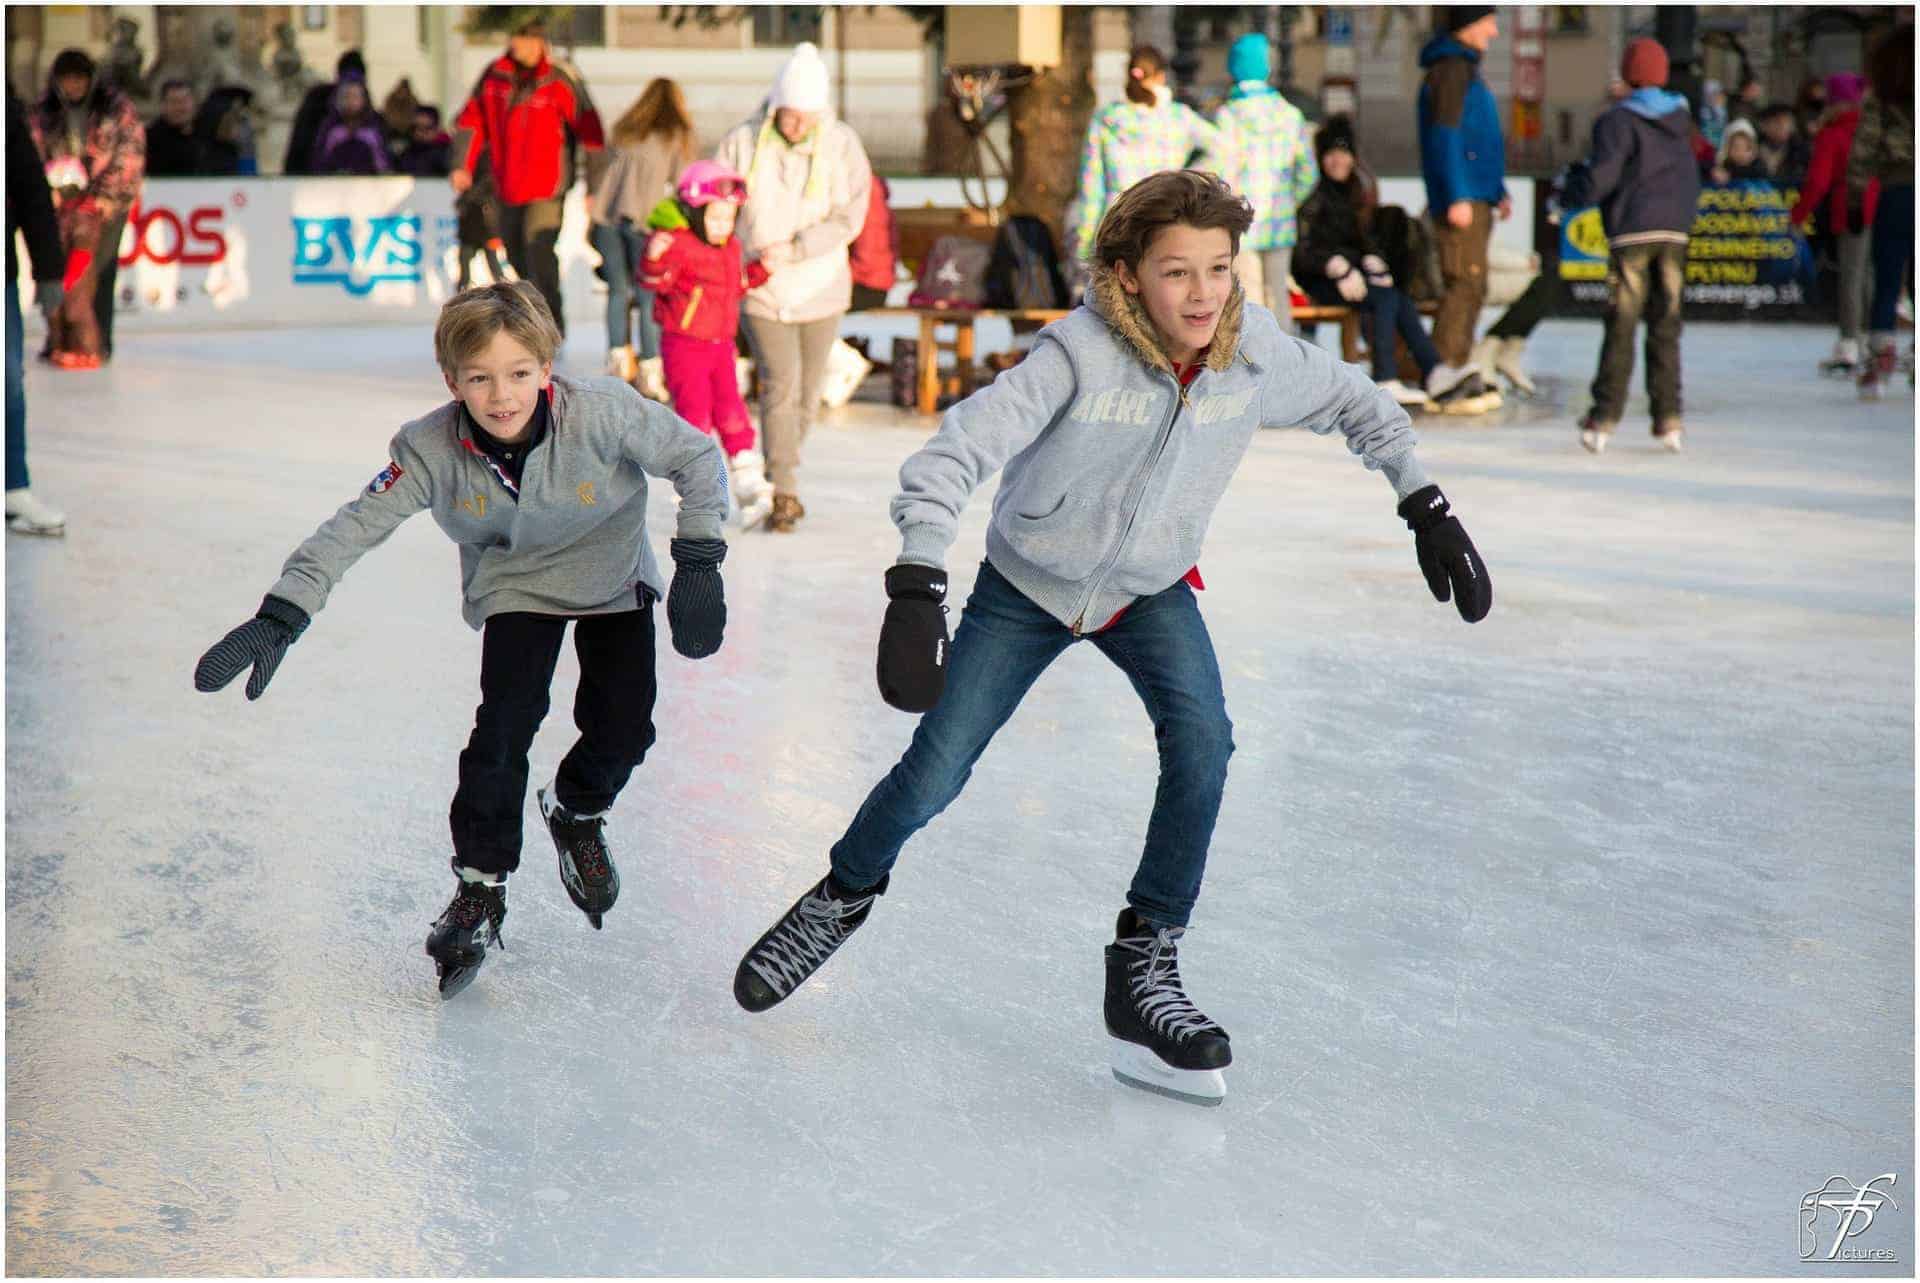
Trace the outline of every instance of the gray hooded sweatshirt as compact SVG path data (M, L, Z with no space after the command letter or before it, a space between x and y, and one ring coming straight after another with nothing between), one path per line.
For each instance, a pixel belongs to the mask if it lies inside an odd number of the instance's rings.
M1259 427L1302 426L1322 435L1339 430L1367 468L1383 472L1401 498L1431 483L1413 453L1416 439L1406 412L1357 368L1283 332L1274 315L1234 287L1202 370L1184 391L1141 304L1105 269L1096 268L1086 304L1041 331L1028 358L947 412L937 433L903 464L891 515L903 538L900 561L941 568L971 492L1004 465L987 535L987 559L1022 593L1076 632L1097 630L1134 600L1169 588L1197 564L1210 517Z
M473 428L456 400L404 426L391 441L389 462L367 486L294 551L270 592L316 616L345 572L411 515L426 508L460 551L464 619L477 631L493 615L508 612L584 615L634 610L637 583L663 598L666 587L646 536L647 476L670 478L680 498L678 537L718 540L727 507L725 458L715 440L616 378L551 378L548 435L525 456L517 499L471 439Z

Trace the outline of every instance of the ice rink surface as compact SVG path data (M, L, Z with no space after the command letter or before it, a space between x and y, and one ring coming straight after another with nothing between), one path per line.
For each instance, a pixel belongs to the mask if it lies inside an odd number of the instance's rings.
M1812 371L1827 330L1690 324L1685 337L1688 453L1654 452L1639 391L1611 453L1590 458L1574 440L1600 331L1571 320L1543 326L1529 354L1544 397L1485 422L1424 420L1422 454L1490 565L1497 604L1474 628L1429 598L1388 486L1331 439L1278 430L1259 437L1213 523L1201 569L1239 747L1183 969L1195 1000L1234 1036L1227 1103L1204 1111L1119 1087L1108 1075L1100 961L1142 841L1157 766L1149 722L1124 679L1089 646L1068 651L989 750L959 802L910 844L868 927L788 1004L750 1018L728 991L739 953L825 868L826 852L914 726L878 700L872 675L895 470L932 424L870 404L831 414L806 446L801 533L735 539L725 649L697 664L661 645L660 740L609 821L624 893L598 934L566 898L532 802L505 938L469 991L442 1004L421 941L451 892L446 810L476 700L480 638L459 620L456 552L424 515L354 569L258 703L192 690L196 656L254 610L288 550L383 466L391 432L443 399L425 328L126 337L104 373L28 372L34 488L70 515L65 540L6 539L6 1265L13 1274L1834 1274L1798 1240L1800 1199L1829 1180L1897 1173L1893 1207L1847 1246L1898 1257L1842 1273L1910 1275L1913 1258L1914 450L1910 393L1870 407ZM570 647L532 761L541 783L572 740ZM956 612L980 559L989 488L977 497L952 558ZM593 372L600 334L580 332L567 368Z

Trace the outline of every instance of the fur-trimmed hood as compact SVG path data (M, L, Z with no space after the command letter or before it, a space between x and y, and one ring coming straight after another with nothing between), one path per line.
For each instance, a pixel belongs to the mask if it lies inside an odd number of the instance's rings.
M1084 300L1147 366L1171 375L1175 371L1159 334L1138 297L1128 293L1115 272L1105 265L1096 264L1091 267L1091 280ZM1228 369L1239 352L1246 299L1237 275L1206 357L1206 368L1218 374Z

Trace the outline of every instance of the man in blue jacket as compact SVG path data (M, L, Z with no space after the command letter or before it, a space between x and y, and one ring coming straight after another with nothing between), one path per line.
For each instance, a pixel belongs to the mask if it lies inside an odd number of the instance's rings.
M1647 382L1656 440L1669 451L1680 451L1682 434L1680 372L1681 307L1690 229L1694 220L1701 180L1691 149L1692 117L1686 98L1664 89L1669 73L1669 56L1659 43L1643 36L1628 44L1620 73L1632 92L1596 120L1589 161L1571 171L1566 191L1569 207L1598 204L1609 243L1608 308L1598 371L1592 386L1593 406L1580 425L1582 445L1599 454L1621 417L1634 363L1634 336L1643 315L1647 323Z
M1447 29L1433 37L1419 55L1425 75L1417 100L1423 173L1444 285L1432 336L1442 362L1455 366L1468 365L1476 322L1486 295L1488 250L1494 211L1503 219L1511 215L1511 201L1504 185L1504 144L1496 101L1479 73L1480 60L1499 32L1493 6L1446 6L1441 9Z

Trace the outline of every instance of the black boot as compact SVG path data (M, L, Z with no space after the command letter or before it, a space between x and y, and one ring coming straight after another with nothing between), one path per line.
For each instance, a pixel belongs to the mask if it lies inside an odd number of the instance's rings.
M868 917L875 898L886 891L889 879L885 875L877 885L857 891L839 886L830 873L801 897L779 921L745 954L737 970L734 985L735 998L746 1011L761 1012L780 1002L817 970Z
M438 965L440 996L447 999L466 987L484 961L489 944L504 946L500 931L507 910L505 879L495 883L473 881L462 875L452 902L433 924L424 948Z
M571 900L584 912L595 929L602 929L602 915L613 907L619 894L619 878L604 838L604 815L577 816L558 802L554 783L537 790L538 803L557 848L560 875Z
M1223 1028L1200 1012L1185 994L1178 968L1178 943L1185 929L1153 926L1127 908L1117 917L1115 942L1105 949L1106 981L1104 1012L1108 1032L1127 1047L1116 1048L1114 1071L1123 1082L1197 1103L1216 1104L1224 1097L1224 1081L1217 1072L1232 1063L1229 1039ZM1131 1048L1143 1049L1152 1055L1142 1056Z

